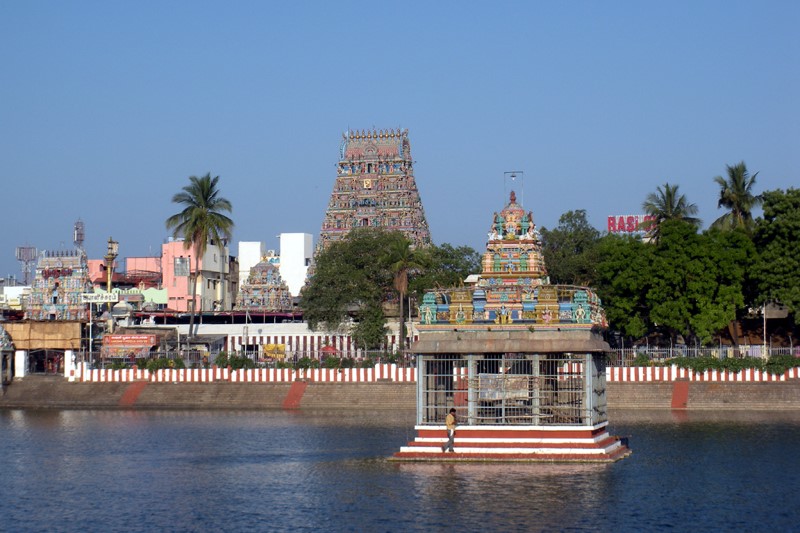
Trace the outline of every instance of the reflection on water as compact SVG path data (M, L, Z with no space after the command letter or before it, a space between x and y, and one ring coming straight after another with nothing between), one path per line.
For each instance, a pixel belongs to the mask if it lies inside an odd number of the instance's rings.
M730 412L611 411L612 433L629 436L634 455L615 464L392 463L384 460L413 437L414 413L405 411L360 413L259 411L255 412L139 411L11 411L0 411L0 531L138 531L154 529L177 531L265 530L292 531L424 531L454 529L467 531L642 530L792 530L799 520L796 448L800 445L800 413Z
M431 524L445 527L448 522L437 523L436 519L455 513L456 517L449 517L449 523L457 523L460 528L474 529L477 520L484 520L505 530L556 529L564 527L590 527L592 516L602 512L604 497L603 480L611 465L599 464L538 464L516 463L424 464L402 463L397 466L401 473L410 477L414 492L421 498L419 512L424 516L429 516Z

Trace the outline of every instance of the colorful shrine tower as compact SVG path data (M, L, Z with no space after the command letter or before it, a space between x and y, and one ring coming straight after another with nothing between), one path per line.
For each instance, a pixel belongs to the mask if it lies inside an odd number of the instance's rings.
M401 231L416 247L430 244L430 233L413 173L413 163L407 130L351 131L344 133L340 147L340 158L337 168L337 177L322 226L317 249L325 248L329 243L342 239L353 229L359 227L370 227Z
M248 278L243 284L240 291L239 300L233 309L242 311L267 312L271 313L288 312L292 311L292 297L288 286L283 280L277 267L265 259L252 267Z
M425 293L419 312L419 339L410 346L417 359L417 437L393 456L394 460L442 461L613 462L630 454L626 441L608 434L605 364L609 347L601 335L607 324L600 300L589 287L550 285L542 255L541 244L531 213L525 213L512 191L508 205L493 217L478 283L471 286ZM447 436L445 417L453 409L458 420L453 452L443 452Z
M37 264L35 278L32 284L30 298L26 310L25 318L35 321L87 321L89 317L87 304L82 301L81 294L94 292L89 276L86 255L81 249L71 250L47 251L43 252Z

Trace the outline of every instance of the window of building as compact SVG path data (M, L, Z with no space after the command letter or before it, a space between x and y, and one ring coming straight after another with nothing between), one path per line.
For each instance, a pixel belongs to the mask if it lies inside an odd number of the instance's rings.
M189 257L174 257L174 276L182 276L186 277L189 276Z

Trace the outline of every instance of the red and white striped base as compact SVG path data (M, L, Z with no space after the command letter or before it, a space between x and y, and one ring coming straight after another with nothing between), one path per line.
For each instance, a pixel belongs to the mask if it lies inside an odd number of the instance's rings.
M417 438L392 456L392 460L413 461L501 461L524 462L613 462L628 456L631 452L625 440L608 434L605 423L594 427L554 426L459 426L456 432L454 452L442 452L441 448L447 439L445 426L416 426Z

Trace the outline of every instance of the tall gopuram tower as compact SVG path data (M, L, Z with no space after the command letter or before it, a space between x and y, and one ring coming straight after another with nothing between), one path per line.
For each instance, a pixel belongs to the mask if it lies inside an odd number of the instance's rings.
M512 191L508 205L493 217L477 284L428 292L419 308L418 340L410 347L416 358L417 392L416 438L393 455L394 460L425 461L613 462L630 454L626 441L608 433L605 362L610 348L601 335L607 324L600 300L591 288L549 284L540 244L531 212L525 213ZM445 421L449 412L455 412L458 421L453 452L444 452L448 436Z
M332 242L342 239L353 229L359 227L370 227L401 231L416 247L430 244L430 233L413 173L413 164L407 130L349 131L343 134L340 149L340 158L337 168L337 176L322 226L317 250L322 249Z

